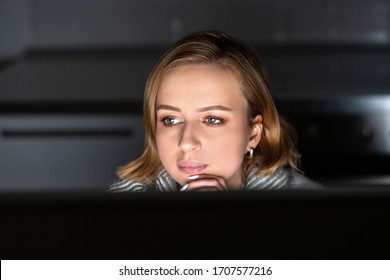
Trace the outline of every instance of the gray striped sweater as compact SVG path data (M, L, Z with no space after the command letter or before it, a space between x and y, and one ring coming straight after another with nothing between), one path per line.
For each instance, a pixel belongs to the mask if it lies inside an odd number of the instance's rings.
M241 188L242 191L272 190L293 189L318 189L322 188L319 184L309 179L305 176L289 168L280 168L271 175L264 175L256 176L257 169L253 168L249 170L246 182ZM108 192L178 192L181 187L168 173L166 170L162 170L158 176L154 184L149 185L145 185L141 183L127 179L121 180L113 184L108 188Z

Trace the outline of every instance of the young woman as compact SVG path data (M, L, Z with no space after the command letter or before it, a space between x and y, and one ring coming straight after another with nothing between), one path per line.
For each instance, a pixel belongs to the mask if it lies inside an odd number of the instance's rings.
M222 32L197 32L188 35L173 45L160 59L150 74L145 88L144 105L145 150L139 158L120 168L117 175L122 179L108 188L111 192L127 191L136 192L159 191L242 191L295 188L316 188L320 186L303 175L298 168L300 157L295 146L293 128L279 116L270 93L264 68L254 49Z

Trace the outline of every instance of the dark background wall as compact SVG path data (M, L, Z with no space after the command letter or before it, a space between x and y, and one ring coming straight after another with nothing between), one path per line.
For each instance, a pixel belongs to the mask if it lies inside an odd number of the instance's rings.
M169 0L164 1L152 0L139 1L123 0L25 0L17 1L0 0L0 50L1 56L15 55L25 48L105 47L124 46L166 45L188 32L203 29L221 29L243 39L259 43L279 43L286 44L293 43L358 44L387 44L390 39L390 1L386 0L237 0L229 1L215 0L211 1L203 0L191 1Z

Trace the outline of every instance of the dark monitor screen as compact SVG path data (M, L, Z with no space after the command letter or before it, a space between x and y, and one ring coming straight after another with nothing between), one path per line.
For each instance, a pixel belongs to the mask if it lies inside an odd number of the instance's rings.
M0 199L1 246L0 251L2 259L357 259L367 259L390 258L390 232L388 228L390 213L390 190L385 188L358 188L340 189L335 190L307 191L274 191L207 193L118 193L114 194L74 193L39 194L35 193L1 194Z

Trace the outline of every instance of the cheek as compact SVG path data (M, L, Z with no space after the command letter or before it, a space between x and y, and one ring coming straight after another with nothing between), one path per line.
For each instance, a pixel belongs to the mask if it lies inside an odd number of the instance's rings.
M221 141L217 141L213 143L216 144L211 146L208 149L213 155L219 157L217 158L232 160L237 160L242 159L243 156L245 152L245 148L246 146L242 138L238 138L234 139L233 137L228 137L230 138L225 138Z
M176 155L178 150L177 145L177 138L173 132L172 130L168 130L163 128L161 130L157 129L156 132L156 144L157 150L160 160L165 167L166 168L168 168L168 165L172 162L174 162L174 158Z
M168 152L169 152L170 145L168 145L169 143L169 138L165 135L157 130L156 133L156 144L158 152L158 153L160 156L161 159L161 155L165 154Z
M207 145L207 151L220 166L226 167L226 163L235 167L240 166L242 162L245 152L247 144L246 136L248 132L242 128L237 128L231 130L219 133L219 134L209 138L210 139L207 143L202 145L205 149Z

